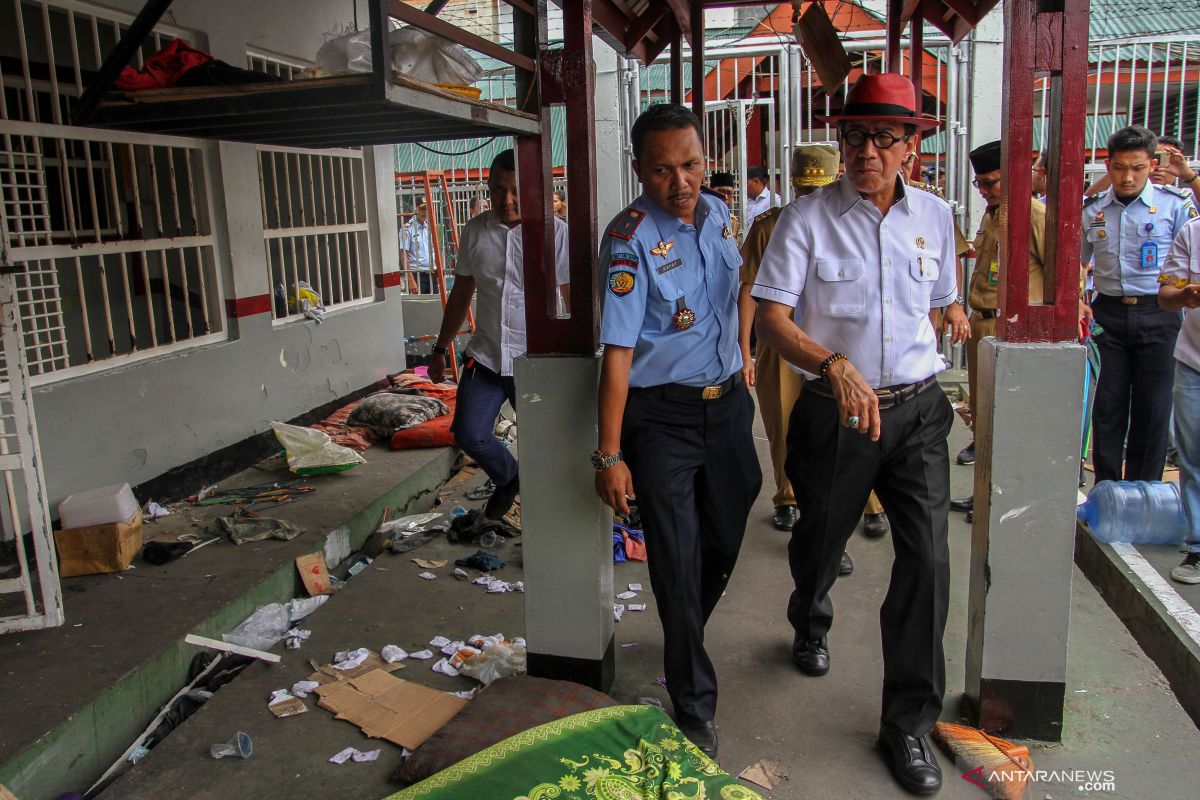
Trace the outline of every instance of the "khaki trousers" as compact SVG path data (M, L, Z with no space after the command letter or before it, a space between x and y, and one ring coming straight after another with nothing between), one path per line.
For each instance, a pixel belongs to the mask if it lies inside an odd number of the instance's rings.
M974 429L974 421L976 417L976 404L978 380L978 347L982 338L994 335L995 329L995 318L985 319L977 312L973 312L970 318L971 335L966 344L968 380L968 406L972 423L972 433Z

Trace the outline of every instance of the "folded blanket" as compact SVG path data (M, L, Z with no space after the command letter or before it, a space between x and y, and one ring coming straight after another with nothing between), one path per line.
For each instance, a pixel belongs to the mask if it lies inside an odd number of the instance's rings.
M361 401L347 419L347 424L368 427L380 438L391 437L395 431L410 428L435 418L449 413L449 407L441 400L420 394L417 389L394 389L372 395Z

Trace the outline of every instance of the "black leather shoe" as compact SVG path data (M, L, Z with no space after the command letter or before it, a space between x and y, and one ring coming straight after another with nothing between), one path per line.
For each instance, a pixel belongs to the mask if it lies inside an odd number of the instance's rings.
M890 534L890 524L886 514L881 512L877 514L864 514L863 520L864 524L863 531L865 535L871 538L879 538Z
M973 496L960 499L952 499L949 506L952 511L963 512L973 511Z
M773 526L778 530L790 532L796 521L798 516L796 505L785 505L775 508L772 520Z
M710 720L696 725L680 725L680 729L688 739L710 758L716 759L718 751L718 739L714 721Z
M484 517L491 520L500 520L511 508L519 492L519 478L514 477L512 481L505 485L496 487L485 505L483 513Z
M957 465L970 465L975 463L975 444L973 440L969 445L964 448L957 454L956 461Z
M932 749L924 737L912 737L892 725L884 725L880 730L878 743L895 778L908 791L920 795L931 795L937 793L942 785L942 773Z
M840 576L846 576L851 574L854 569L854 564L848 553L844 551L840 562L838 574Z
M808 675L816 677L823 676L830 670L830 659L826 636L816 640L809 641L797 638L793 644L793 661L800 670Z

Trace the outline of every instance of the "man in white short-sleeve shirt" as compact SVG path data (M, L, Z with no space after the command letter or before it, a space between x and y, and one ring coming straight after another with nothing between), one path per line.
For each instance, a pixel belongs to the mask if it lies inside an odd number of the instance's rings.
M843 113L828 120L838 126L845 174L839 180L791 203L781 214L751 293L759 301L756 326L761 340L809 377L789 422L787 468L800 512L788 549L794 588L787 613L794 630L793 659L803 673L823 676L831 667L827 636L834 617L829 592L836 579L841 556L873 486L888 512L896 555L889 590L881 610L884 680L879 743L898 782L913 793L930 794L941 788L941 770L926 739L941 711L946 678L942 643L949 598L947 527L949 484L947 437L955 415L934 376L946 367L938 354L931 310L944 307L956 341L964 340L970 330L958 296L954 226L949 206L933 194L906 187L899 172L905 157L915 149L914 133L937 126L915 109L914 84L902 75L864 75L847 96Z
M438 383L444 378L448 348L463 324L473 296L477 292L475 333L465 350L452 427L457 445L477 462L496 487L483 512L490 519L499 519L509 510L519 491L517 460L494 434L495 421L505 400L516 407L513 360L526 352L523 253L514 152L507 149L493 159L488 181L491 208L466 222L461 236L453 288L446 304L442 324L429 364L430 379ZM563 299L569 296L566 222L554 219L556 277Z

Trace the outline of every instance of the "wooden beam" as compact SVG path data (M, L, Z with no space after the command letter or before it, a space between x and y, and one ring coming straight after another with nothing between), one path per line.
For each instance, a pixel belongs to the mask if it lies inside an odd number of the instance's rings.
M899 73L901 65L901 49L900 44L902 33L906 23L902 16L903 0L889 0L886 21L886 71L892 73Z
M965 20L973 27L977 25L981 19L978 8L969 0L939 0L947 7L956 14Z
M705 106L706 83L705 78L705 36L703 7L695 4L692 9L691 27L695 43L692 50L691 70L692 82L692 110L700 120L702 133L701 138L702 144L704 140L703 133L706 121Z
M682 58L683 40L681 32L676 31L670 40L670 74L669 78L670 96L670 102L680 104L684 103L683 57Z
M528 72L534 72L536 68L534 59L516 53L498 44L466 31L437 17L408 5L400 0L388 0L388 12L390 16L408 24L438 35L471 49Z
M528 14L534 14L536 9L524 0L501 0L506 4L518 10L523 11Z
M669 9L660 5L656 6L652 5L629 26L623 38L626 48L631 49L641 43L667 13Z
M691 46L695 46L693 39L691 28L691 9L689 0L664 0L672 13L676 25L682 39L685 39Z

